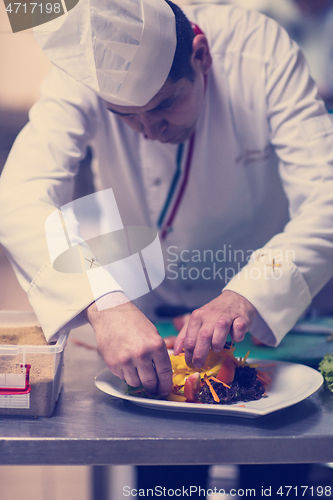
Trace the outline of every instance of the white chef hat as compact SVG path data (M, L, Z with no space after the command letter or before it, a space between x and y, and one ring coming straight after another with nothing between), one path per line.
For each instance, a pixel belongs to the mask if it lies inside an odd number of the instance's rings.
M177 42L174 12L164 0L79 0L78 4L64 15L34 28L35 38L43 51L53 64L82 84L86 85L107 101L117 105L130 106L142 106L148 103L165 83L172 65Z

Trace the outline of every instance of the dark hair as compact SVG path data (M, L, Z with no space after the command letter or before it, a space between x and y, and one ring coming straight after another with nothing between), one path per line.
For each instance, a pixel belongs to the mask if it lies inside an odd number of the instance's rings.
M175 82L184 77L193 82L195 78L195 72L191 64L192 48L192 42L195 35L194 34L191 24L183 12L179 7L169 0L165 0L174 13L175 17L176 25L177 45L172 66L168 76L173 82Z

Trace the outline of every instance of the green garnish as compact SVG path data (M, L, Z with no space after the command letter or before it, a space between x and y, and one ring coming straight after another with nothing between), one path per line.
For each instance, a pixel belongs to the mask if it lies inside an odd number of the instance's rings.
M127 388L125 392L125 394L131 395L132 396L136 396L145 398L156 399L163 399L158 393L152 394L148 394L144 388L143 385L141 385L137 387L133 387L127 384Z
M326 384L328 388L332 393L333 391L333 354L328 354L327 353L321 362L320 361L319 368L318 366L320 372L323 376L326 382Z

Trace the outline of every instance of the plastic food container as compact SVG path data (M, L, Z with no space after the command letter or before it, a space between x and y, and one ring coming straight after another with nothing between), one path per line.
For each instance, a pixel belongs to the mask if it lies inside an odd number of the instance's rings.
M64 350L69 332L68 330L61 331L58 341L54 343L47 343L37 319L33 312L9 311L0 311L0 415L14 415L50 417L53 411L62 387L62 377Z

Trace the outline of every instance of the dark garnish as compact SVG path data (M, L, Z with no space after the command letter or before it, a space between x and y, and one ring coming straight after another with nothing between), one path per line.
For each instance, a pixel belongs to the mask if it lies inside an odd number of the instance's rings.
M265 389L263 385L257 378L257 374L256 369L249 366L242 367L240 366L236 368L234 381L230 385L230 389L217 382L211 380L211 383L220 400L220 403L215 402L210 391L208 386L204 385L197 396L197 401L201 403L210 404L224 404L233 403L237 401L244 401L242 402L257 400L261 398L265 392Z

